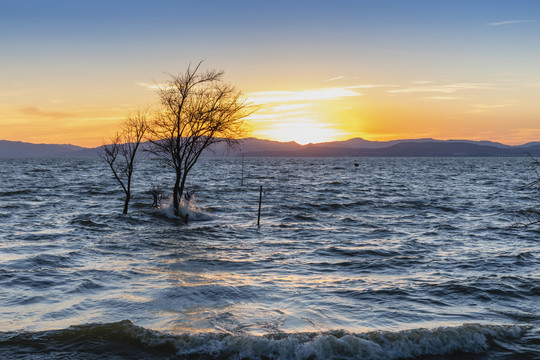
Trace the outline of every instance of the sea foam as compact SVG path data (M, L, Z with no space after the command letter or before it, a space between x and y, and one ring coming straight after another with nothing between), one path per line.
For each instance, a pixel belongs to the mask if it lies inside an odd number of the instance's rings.
M179 210L179 214L180 218L184 219L187 214L189 221L204 221L211 220L212 217L201 209L197 207L196 202L193 197L189 202L184 199L181 200ZM164 215L168 218L175 219L179 219L174 213L174 209L172 195L167 198L162 200L159 209L160 213Z
M24 343L27 348L35 345L36 349L47 347L49 352L65 352L78 353L91 351L103 354L116 354L123 353L123 348L137 346L144 354L158 354L182 358L267 359L403 359L434 355L447 355L463 353L486 353L494 341L501 342L519 338L527 331L527 327L516 325L494 325L466 324L454 327L442 327L431 329L413 329L394 332L390 331L377 331L361 333L352 333L341 330L313 333L279 333L260 336L231 334L227 333L168 334L137 326L127 319L116 323L79 325L60 330L52 330L35 333L0 333L0 348ZM82 344L92 345L87 350Z

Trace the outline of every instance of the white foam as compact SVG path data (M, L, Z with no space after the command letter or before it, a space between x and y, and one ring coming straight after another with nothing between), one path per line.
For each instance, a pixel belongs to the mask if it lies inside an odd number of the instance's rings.
M429 355L447 355L461 352L470 353L483 353L489 349L490 340L507 340L521 337L527 328L515 325L492 325L466 324L458 327L443 327L432 329L415 329L396 332L380 331L354 334L343 331L334 331L319 333L277 334L262 336L222 334L211 333L203 334L167 335L134 326L129 331L142 342L150 346L157 346L167 342L175 347L179 356L196 356L225 357L231 359L329 359L333 358L346 359L370 359L374 360L412 358Z
M211 216L196 206L196 200L193 196L189 202L182 199L180 203L179 212L180 218L184 219L187 213L189 221L203 221L212 220ZM174 213L172 194L167 198L162 200L160 204L159 211L167 217L173 219L179 219Z

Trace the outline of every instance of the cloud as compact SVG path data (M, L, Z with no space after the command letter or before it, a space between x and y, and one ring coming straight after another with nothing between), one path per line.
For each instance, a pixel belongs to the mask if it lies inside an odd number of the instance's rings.
M159 84L150 84L143 82L135 82L135 84L139 86L144 87L151 90L156 90L164 87L163 85Z
M348 97L362 96L360 92L355 91L355 87L333 87L327 88L297 91L268 91L254 92L247 94L248 98L250 102L257 105L271 103L296 102L307 101L336 100Z
M473 109L468 112L471 113L481 113L490 111L496 109L511 107L517 106L519 104L515 103L506 103L504 104L477 104L473 105Z
M368 88L387 87L399 87L399 85L378 84L377 84L364 84L360 85L355 85L343 87L346 89L364 89Z
M122 109L92 110L81 110L74 112L66 112L45 110L35 107L26 107L13 109L10 116L19 119L18 122L30 124L36 124L38 120L45 119L40 123L45 123L58 125L63 124L67 125L82 121L119 121L125 117L121 114L126 110Z
M528 23L535 22L534 20L508 20L504 21L488 23L489 26L500 26L507 25L524 23Z
M425 99L434 100L439 100L443 101L450 100L455 100L460 99L459 97L447 96L434 96L432 97L428 97Z
M304 116L313 113L306 111L297 111L295 112L285 112L281 113L277 112L263 113L256 113L249 116L249 121L260 122L265 122L272 121L280 119L289 118L294 118L300 116L298 115Z
M45 111L35 107L26 107L24 108L18 109L20 113L27 116L38 117L43 118L47 118L62 119L70 117L74 117L77 115L73 113L72 113L52 111Z
M343 75L335 77L322 81L325 82L329 82L341 79L345 78L344 77Z
M456 84L451 84L435 86L420 86L401 89L387 91L390 93L411 93L432 92L436 92L440 93L449 94L464 90L481 89L493 89L492 85L484 83L454 83Z
M273 107L272 110L278 112L282 111L286 111L302 109L308 108L313 106L316 104L310 103L301 103L297 104L284 104Z

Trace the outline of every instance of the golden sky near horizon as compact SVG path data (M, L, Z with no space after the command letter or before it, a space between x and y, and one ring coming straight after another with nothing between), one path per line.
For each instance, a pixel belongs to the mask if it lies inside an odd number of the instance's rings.
M309 7L277 1L271 8L269 4L248 5L237 2L227 8L218 2L187 5L165 0L155 3L119 1L107 8L105 0L82 4L56 0L46 6L37 1L10 4L0 16L0 32L11 35L1 37L0 139L38 143L66 143L90 147L101 145L117 128L120 122L129 112L154 103L156 99L152 84L168 80L164 72L181 73L192 62L204 59L204 67L225 70L226 80L236 85L259 110L249 118L253 137L302 143L342 140L357 137L373 140L424 138L486 140L517 144L540 140L540 49L538 42L540 5L530 1L519 1L512 6L494 4L486 11L486 1L448 3L383 1L377 4L366 1L345 1L335 5L313 2ZM164 6L178 10L184 5L194 15L189 21L187 34L160 9Z

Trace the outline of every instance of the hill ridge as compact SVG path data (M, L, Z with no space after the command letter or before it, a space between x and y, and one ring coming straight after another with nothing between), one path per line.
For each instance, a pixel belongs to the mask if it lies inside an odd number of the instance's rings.
M381 141L372 141L359 138L353 138L349 140L301 145L295 142L281 142L254 138L244 138L238 148L228 148L223 144L218 144L214 148L203 153L203 157L233 157L237 156L260 157L411 157L463 157L524 156L528 153L534 156L540 156L540 142L531 142L520 145L509 145L486 140L480 141L455 139L445 140L440 140L428 138ZM86 158L98 156L98 150L102 147L88 148L67 144L37 144L18 141L0 140L0 158Z

